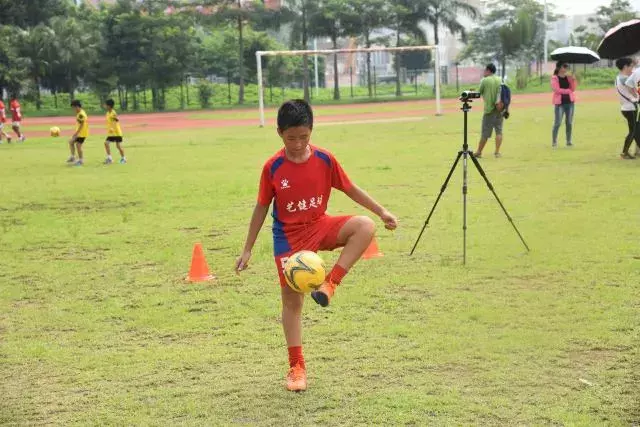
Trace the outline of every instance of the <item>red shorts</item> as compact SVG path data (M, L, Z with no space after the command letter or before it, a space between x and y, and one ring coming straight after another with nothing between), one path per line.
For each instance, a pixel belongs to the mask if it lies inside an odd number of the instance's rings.
M290 256L295 253L302 250L307 250L315 252L322 251L331 251L342 246L337 241L339 232L345 224L353 216L332 216L326 215L314 223L302 226L294 232L287 232L287 239L292 250L274 257L280 281L281 288L287 286L286 280L283 273L284 266Z

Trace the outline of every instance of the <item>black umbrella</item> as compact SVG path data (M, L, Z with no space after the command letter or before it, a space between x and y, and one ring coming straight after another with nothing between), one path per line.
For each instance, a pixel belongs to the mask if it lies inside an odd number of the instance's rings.
M597 51L602 58L611 59L615 59L632 55L640 50L640 19L634 19L629 21L622 23L608 31L598 47Z
M600 61L600 57L596 53L585 47L580 47L571 46L567 47L559 48L551 52L551 58L556 61L573 64L591 64Z

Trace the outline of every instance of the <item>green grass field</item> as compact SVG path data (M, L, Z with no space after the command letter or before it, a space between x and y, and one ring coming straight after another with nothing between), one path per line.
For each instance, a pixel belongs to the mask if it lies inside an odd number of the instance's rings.
M325 310L309 300L304 310L305 346L310 390L299 395L286 392L283 387L287 364L268 225L261 233L249 271L237 278L231 267L241 248L254 202L261 163L281 146L273 130L250 127L133 134L127 141L129 165L102 166L101 138L94 137L86 145L86 167L65 167L66 147L62 140L32 138L22 145L0 145L0 425L547 425L632 425L640 422L640 254L638 243L640 162L618 160L624 124L616 103L580 104L576 112L575 148L550 150L551 108L514 109L507 125L503 159L484 158L481 163L532 250L528 255L475 169L470 169L468 265L462 266L461 171L459 167L414 257L407 256L461 144L461 113L428 118L422 122L316 126L314 142L333 151L353 179L400 217L401 226L394 234L379 227L377 240L386 257L358 263ZM202 241L210 267L218 276L216 283L185 284L193 243ZM330 205L331 214L364 212L342 194L334 193ZM470 141L477 141L480 115L478 106L470 116ZM331 262L337 253L322 255Z

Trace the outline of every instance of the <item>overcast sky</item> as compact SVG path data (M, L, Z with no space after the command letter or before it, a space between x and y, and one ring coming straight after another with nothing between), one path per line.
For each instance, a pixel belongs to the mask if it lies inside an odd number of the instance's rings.
M547 0L556 5L556 11L561 14L570 15L593 13L596 9L598 7L602 5L608 5L612 2L609 0ZM636 11L640 11L640 0L630 0L630 2Z

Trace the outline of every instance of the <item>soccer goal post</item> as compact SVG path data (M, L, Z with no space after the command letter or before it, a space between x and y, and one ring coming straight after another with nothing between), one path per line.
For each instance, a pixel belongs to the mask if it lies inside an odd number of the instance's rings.
M442 112L441 105L441 60L440 56L441 50L437 45L424 45L422 46L388 47L354 48L340 49L300 50L272 51L256 51L258 90L259 114L260 126L264 128L265 122L265 88L263 76L263 69L262 58L266 56L302 56L307 55L311 56L324 55L375 53L380 52L399 53L427 51L431 51L435 64L432 77L436 109L435 113L439 116ZM315 82L317 88L318 80L316 70L316 77ZM353 81L353 70L349 67L352 75L350 77ZM418 79L417 75L415 75L416 89ZM400 79L400 76L395 76L394 79ZM317 70L317 60L315 64ZM332 78L338 78L338 75ZM353 85L351 90L353 94Z

